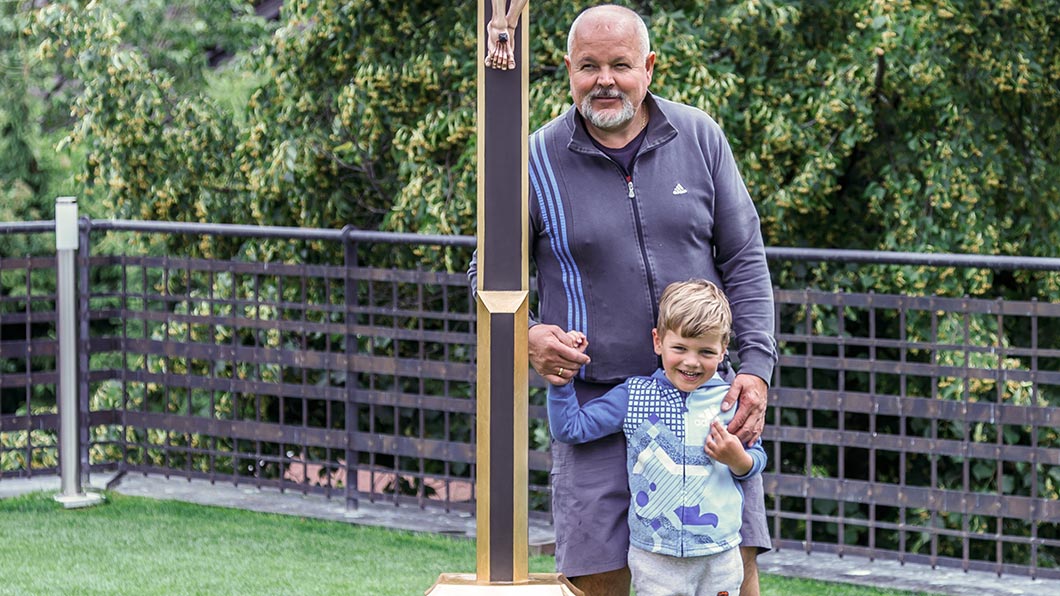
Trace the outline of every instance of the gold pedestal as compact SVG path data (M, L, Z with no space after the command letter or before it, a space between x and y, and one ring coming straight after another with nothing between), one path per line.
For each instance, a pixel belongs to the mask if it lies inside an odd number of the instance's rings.
M479 584L475 574L442 573L432 587L424 593L428 596L481 596L501 594L508 596L584 596L583 592L574 587L562 574L554 573L530 574L526 582L503 584Z

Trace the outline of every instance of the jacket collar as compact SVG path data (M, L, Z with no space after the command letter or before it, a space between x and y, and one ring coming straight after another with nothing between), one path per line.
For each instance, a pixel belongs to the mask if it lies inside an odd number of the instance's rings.
M642 153L667 141L677 133L666 114L660 102L650 92L645 95L644 105L648 108L649 118L646 136L640 152ZM568 143L568 149L582 153L603 154L594 144L585 126L583 117L573 105L564 116L564 121L571 137Z
M651 378L657 382L664 398L673 401L678 401L683 403L688 394L682 391L672 384L665 374L663 368L659 368L652 374ZM707 382L699 386L696 390L700 390L727 384L716 372Z

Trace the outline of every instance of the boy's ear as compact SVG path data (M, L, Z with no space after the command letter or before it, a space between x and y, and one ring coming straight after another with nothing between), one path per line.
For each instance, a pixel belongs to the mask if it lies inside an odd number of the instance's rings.
M661 338L658 333L657 328L653 328L652 331L653 346L656 354L662 356L662 349Z

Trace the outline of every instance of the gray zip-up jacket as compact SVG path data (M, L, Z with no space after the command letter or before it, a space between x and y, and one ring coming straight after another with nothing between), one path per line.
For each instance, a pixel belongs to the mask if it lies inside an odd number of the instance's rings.
M646 136L628 174L593 144L574 107L534 132L529 140L530 211L530 254L536 266L539 301L537 321L584 332L589 339L590 362L579 374L586 381L617 384L634 375L650 375L658 366L649 339L656 322L658 298L669 283L694 278L710 279L725 291L733 311L734 337L741 373L752 373L769 383L776 360L773 293L757 213L739 173L730 147L719 125L702 110L648 95L644 101L651 114ZM474 288L477 262L473 259L468 273Z

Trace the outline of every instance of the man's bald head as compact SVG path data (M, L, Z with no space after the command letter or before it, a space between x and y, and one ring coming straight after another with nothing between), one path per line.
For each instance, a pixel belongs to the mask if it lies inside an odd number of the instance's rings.
M570 28L567 43L567 55L571 54L577 32L580 27L594 28L631 27L633 34L637 36L643 59L650 53L650 43L648 29L640 15L628 8L616 5L599 5L585 10L577 16Z

